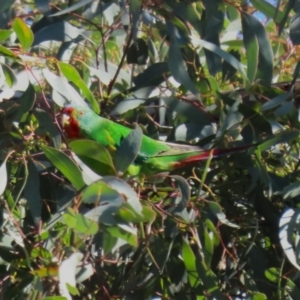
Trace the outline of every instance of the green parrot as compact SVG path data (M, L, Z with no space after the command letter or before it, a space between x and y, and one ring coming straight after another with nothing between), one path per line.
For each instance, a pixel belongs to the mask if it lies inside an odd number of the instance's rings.
M134 162L129 168L127 172L131 176L142 175L149 176L164 172L169 172L181 167L194 164L199 161L207 159L209 157L217 157L221 155L228 154L247 149L254 145L248 145L227 149L216 149L204 150L197 146L176 144L159 141L143 135L140 150ZM122 141L131 131L131 129L99 116L89 108L84 106L68 105L62 109L62 125L66 134L67 138L72 139L87 138L95 141L106 147L113 157L115 152L120 145Z

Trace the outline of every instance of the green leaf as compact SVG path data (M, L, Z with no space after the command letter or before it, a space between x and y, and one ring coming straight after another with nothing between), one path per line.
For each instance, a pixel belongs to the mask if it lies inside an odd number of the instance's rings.
M194 122L201 126L203 126L211 124L209 116L206 112L199 109L195 109L195 107L191 102L185 101L178 101L178 99L174 97L161 97L164 103L170 110L175 112L182 117L186 118L186 120L190 122Z
M68 283L66 283L67 288L71 295L76 296L76 295L80 295L80 294L78 290L75 286L73 286Z
M40 193L40 180L38 172L34 163L31 159L26 163L28 164L27 169L28 167L28 176L25 187L24 191L24 195L27 200L33 220L35 221L35 224L39 224L38 223L41 217L42 207L42 201Z
M31 30L25 22L20 18L15 18L13 23L12 26L12 27L16 33L19 40L24 51L26 51L29 49L33 42L34 38L34 36Z
M280 277L280 273L278 269L274 268L270 268L266 270L265 269L265 274L266 278L272 282L276 282L278 281Z
M247 66L247 73L250 83L253 83L256 77L257 70L258 66L258 58L259 50L258 41L256 35L246 18L245 19L242 14L242 18L243 39L246 50Z
M156 214L154 210L153 209L149 207L143 206L142 214L143 216L143 222L149 223L153 223L156 218Z
M196 258L190 246L190 243L184 238L183 237L182 244L183 242L182 249L182 255L183 261L185 265L188 277L189 282L191 286L191 287L195 287L199 285L201 281L201 280L197 271L196 264Z
M102 179L102 181L106 182L109 186L118 191L122 196L124 200L122 201L128 203L134 210L137 214L141 214L142 212L142 206L140 202L140 200L137 194L133 188L127 183L123 180L112 176L107 176Z
M120 197L113 197L115 198L110 198L108 203L105 203L94 208L85 213L84 216L91 220L103 225L112 226L117 225L119 221L115 218L116 212L117 214L118 209L122 204Z
M0 42L6 40L13 32L13 30L10 30L0 29Z
M300 296L300 290L299 288L291 279L287 278L286 287L285 289L289 295L290 295L291 299L298 299ZM266 297L265 299L267 299Z
M81 199L83 203L92 204L92 203L96 204L101 203L105 203L113 200L113 201L117 198L119 198L119 193L104 182L100 180L91 184L82 191L82 199Z
M58 149L60 149L61 141L61 136L59 131L56 125L54 125L53 120L50 114L43 110L36 107L33 111L34 116L35 116L39 123L39 127L37 128L36 133L43 136L49 134L53 141L54 146ZM23 109L25 110L29 108L33 99L29 100L27 104L24 104L24 108Z
M257 74L257 78L262 80L263 84L269 85L271 84L273 75L273 62L274 58L272 49L271 44L266 32L265 28L259 20L255 17L247 13L243 12L242 16L243 22L247 23L247 35L252 30L256 37L258 44L259 50L258 65L258 69L259 73ZM252 51L257 47L252 44ZM246 37L252 38L253 35Z
M12 4L13 3L9 0L2 0L1 3L0 9L0 13L5 13L5 11L9 9Z
M66 63L60 62L58 62L59 67L63 74L69 81L73 82L76 86L82 90L83 94L88 100L91 104L94 111L95 111L98 115L100 111L99 106L96 101L92 93L86 85L85 83L80 76L77 70L71 65Z
M60 172L71 182L74 187L78 190L82 189L85 185L84 180L83 182L82 174L79 169L71 159L66 155L60 151L54 148L46 146L42 146L42 150L43 150L45 155Z
M137 223L141 222L141 218L133 212L131 208L125 205L122 205L119 209L116 215L116 216L121 218L121 219L127 223L133 222L131 223Z
M275 22L277 23L282 22L280 21L284 19L284 13L281 11L276 9L270 2L263 0L251 0L252 5L261 13L263 14L269 18L274 19ZM276 19L275 17L276 15Z
M254 128L256 134L261 132L265 132L269 135L273 133L272 132L271 126L269 121L260 114L243 103L239 103L238 110L251 125L251 128ZM219 94L220 98L224 101L225 104L232 106L237 101L223 94Z
M83 106L87 105L83 98L81 97L74 87L70 84L66 78L62 76L58 76L52 72L47 68L44 68L42 72L43 72L43 75L52 88L53 90L53 99L57 104L58 105L62 107L63 106L70 103Z
M17 56L16 54L7 48L1 45L0 46L0 54L3 54L4 56L13 57L11 58L16 58Z
M224 295L220 289L217 276L212 272L212 270L205 265L204 261L201 260L199 254L196 261L196 265L198 273L199 274L201 274L201 279L206 290L211 294L213 298L220 300L224 300L228 299L228 297Z
M5 77L6 81L6 82L10 88L11 87L17 82L17 80L16 76L13 70L6 64L1 64L1 67Z
M170 2L169 2L175 13L183 20L185 20L189 22L197 31L201 36L202 32L202 28L201 24L199 11L197 11L197 5L199 5L200 4L195 2L187 3L182 3L174 1ZM183 24L178 28L182 28L183 32L186 32L187 36L189 33L186 28L187 26Z
M132 19L132 33L133 41L136 41L137 34L138 32L138 28L140 21L140 14L141 14L140 10L142 2L142 0L131 0L129 3L130 12Z
M204 48L211 51L216 54L218 55L225 60L234 68L240 72L244 79L248 80L247 77L244 67L236 58L220 48L214 44L201 39L197 39L195 38L193 42L196 45L202 46Z
M169 176L174 179L178 186L178 189L179 191L178 195L174 201L173 206L171 207L169 211L176 215L182 213L186 208L190 199L190 187L187 181L182 177L177 175L172 175L174 176Z
M20 121L23 115L27 114L33 107L36 99L36 94L33 86L30 82L26 90L19 99L19 103L20 105L18 109L18 110L13 117L14 120L16 121Z
M109 254L110 253L115 249L117 248L116 246L119 241L119 239L113 236L108 232L103 232L103 239L102 246L105 254Z
M300 17L299 13L292 17L290 27L290 37L293 44L294 45L298 45L300 44L299 31L300 21Z
M297 131L291 131L285 130L287 131L282 131L276 134L272 137L262 142L257 146L257 150L261 152L262 152L272 147L277 144L282 143L286 143L290 144L292 141L299 137L299 132Z
M156 215L154 211L150 208L143 206L143 209L141 214L137 214L132 208L131 206L126 203L124 203L119 209L117 213L116 212L116 216L120 218L127 223L145 223L143 222L152 223L155 219Z
M237 72L237 70L227 63L228 62L224 60L222 64L222 80L224 81L228 80L232 81ZM228 52L228 53L233 56L234 56L239 62L241 58L241 54L240 51L232 49ZM216 89L216 90L217 91L219 88ZM249 75L248 76L249 78Z
M63 219L65 223L68 227L73 228L76 226L76 214L73 209L69 207L65 213L64 212Z
M204 242L203 249L205 264L208 266L210 266L214 251L214 247L213 240L210 233L206 230L203 231L204 237Z
M226 114L221 122L220 127L216 135L216 139L219 139L223 137L226 132L230 132L230 130L242 122L243 118L242 114L239 111L239 102L236 101L231 107L229 107Z
M65 8L58 12L51 15L51 17L59 16L63 15L67 13L73 12L73 11L78 9L85 5L87 5L89 3L93 1L94 0L84 0L86 1L81 1L72 5L72 4L66 8Z
M285 187L284 188L281 192L281 195L282 193L284 199L291 198L293 198L299 195L300 193L300 182L298 181L297 181Z
M115 163L116 168L118 172L119 173L123 174L135 160L140 150L141 145L143 136L143 133L141 129L138 125L139 124L135 124L135 127L122 141L116 152L114 161Z
M255 292L251 294L251 300L266 300L268 299L266 295L259 292Z
M105 231L106 231L113 237L121 239L125 241L130 245L134 247L137 247L138 243L137 236L134 234L128 232L117 226L109 226L111 227L106 227Z
M148 67L142 72L137 75L137 76L133 78L133 81L136 87L135 86L136 91L142 87L151 86L157 86L164 82L164 80L170 76L169 68L167 63L165 62L158 62L153 64L152 64Z
M74 209L68 208L66 212L64 213L63 218L67 226L68 226L76 231L76 232L81 233L87 235L94 235L98 232L99 228L98 229L98 224L92 220L87 218L81 214L75 213Z
M239 226L229 221L226 217L226 216L222 210L222 208L218 203L211 201L206 201L206 202L213 213L218 219L220 222L224 224L233 228L239 228Z
M71 150L89 167L95 172L100 175L115 175L116 171L113 164L112 159L107 149L100 144L94 141L88 140L73 140L69 145Z
M171 41L171 43L169 47L169 53L168 66L172 76L181 84L183 85L195 95L200 101L200 96L199 91L198 91L196 86L191 79L187 71L187 69L181 54L180 49L178 42L177 43L175 39Z

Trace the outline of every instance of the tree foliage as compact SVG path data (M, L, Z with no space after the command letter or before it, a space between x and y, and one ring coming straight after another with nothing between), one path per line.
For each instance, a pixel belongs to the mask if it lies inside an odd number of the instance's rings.
M300 173L299 168L299 50L300 6L298 0L279 0L274 3L265 0L237 1L220 0L184 1L135 0L127 1L102 0L58 1L42 0L16 1L1 0L0 9L0 151L0 271L2 299L261 299L300 299L299 262ZM146 177L129 178L125 172L139 150L140 129L150 137L174 142L196 144L205 148L229 148L242 145L254 145L249 150L196 164L169 174ZM108 150L94 141L85 140L67 141L59 122L59 109L69 103L88 105L102 116L135 129L123 142L115 157L111 157Z

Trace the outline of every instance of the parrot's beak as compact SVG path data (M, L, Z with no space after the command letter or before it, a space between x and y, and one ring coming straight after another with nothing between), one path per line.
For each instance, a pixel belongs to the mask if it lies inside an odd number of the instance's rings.
M69 125L70 121L70 116L66 115L67 114L62 114L61 117L61 126L64 127L68 125Z

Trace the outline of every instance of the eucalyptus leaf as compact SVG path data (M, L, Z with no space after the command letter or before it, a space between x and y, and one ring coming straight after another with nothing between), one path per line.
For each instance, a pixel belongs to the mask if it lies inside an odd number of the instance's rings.
M40 193L40 184L39 175L34 163L35 162L29 161L28 162L28 176L25 187L24 191L24 195L29 205L30 211L36 225L40 221L42 209L42 201Z
M135 124L135 127L122 141L116 152L114 160L116 168L119 173L124 173L135 160L140 150L141 145L143 136L143 133L141 129L138 125L139 124Z
M42 146L42 150L43 150L46 156L54 166L60 170L70 181L73 184L75 188L79 190L85 186L85 184L83 180L81 172L71 159L65 154L57 149L46 146Z
M15 19L12 25L13 28L16 33L19 40L22 46L25 51L29 49L31 46L33 42L34 37L32 32L25 22L20 18L15 18Z

